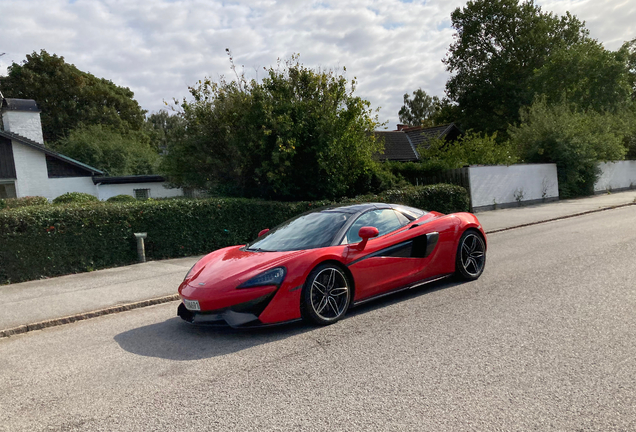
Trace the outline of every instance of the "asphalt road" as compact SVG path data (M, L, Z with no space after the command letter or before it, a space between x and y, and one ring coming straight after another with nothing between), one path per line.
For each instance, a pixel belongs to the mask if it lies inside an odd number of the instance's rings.
M497 430L636 431L636 210L634 206L490 235L487 268L479 281L461 284L445 282L378 301L353 310L344 321L322 329L298 325L249 332L195 328L174 317L176 303L135 310L0 340L0 430L13 431L283 430L352 431L422 430L441 431Z

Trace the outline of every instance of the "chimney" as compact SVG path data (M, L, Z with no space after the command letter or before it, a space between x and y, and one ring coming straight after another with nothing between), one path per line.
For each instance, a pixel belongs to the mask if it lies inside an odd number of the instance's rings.
M34 100L18 99L4 98L2 101L2 106L1 110L3 123L5 131L13 133L29 139L43 145L44 143L40 118L40 111Z

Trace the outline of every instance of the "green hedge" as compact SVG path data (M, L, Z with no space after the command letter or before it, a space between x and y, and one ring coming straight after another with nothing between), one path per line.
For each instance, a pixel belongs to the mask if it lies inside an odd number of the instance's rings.
M44 197L38 196L25 196L27 197L16 198L12 198L0 199L0 210L5 209L9 209L29 206L44 205L48 205L49 203L48 199Z
M138 200L137 199L130 195L122 194L108 198L106 201L110 203L113 202L135 202Z
M141 201L126 203L97 203L80 206L76 204L19 208L0 212L0 284L23 281L128 264L136 262L136 245L133 232L147 232L146 251L148 260L196 255L234 244L243 244L254 239L260 230L273 227L298 214L331 203L327 201L305 202L283 202L214 198L202 200ZM436 185L388 191L382 194L359 197L346 202L363 202L368 201L395 202L447 213L468 210L467 192L462 188L451 185Z
M69 192L57 197L53 201L54 204L70 204L68 203L85 204L99 202L99 199L91 194L78 192Z

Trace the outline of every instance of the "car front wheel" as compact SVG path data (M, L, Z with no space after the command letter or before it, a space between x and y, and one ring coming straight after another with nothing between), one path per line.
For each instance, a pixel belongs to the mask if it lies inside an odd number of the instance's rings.
M341 268L333 264L324 264L316 267L309 275L303 288L303 292L301 298L301 309L303 317L307 320L319 325L327 325L335 323L344 316L350 304L352 292L348 277Z
M458 246L456 260L456 272L459 277L464 280L475 280L479 278L483 272L485 266L486 254L486 250L485 243L481 235L476 231L471 229L464 232L460 239Z

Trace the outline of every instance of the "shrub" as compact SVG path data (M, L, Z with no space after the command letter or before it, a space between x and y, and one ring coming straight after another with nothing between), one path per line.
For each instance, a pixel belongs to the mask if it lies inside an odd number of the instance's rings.
M109 198L105 201L110 202L119 202L117 203L126 202L136 202L137 200L133 196L124 194L120 194Z
M92 195L86 193L76 192L69 192L57 197L53 201L54 204L64 204L73 203L82 204L99 202L98 198Z
M136 244L133 233L147 231L146 254L148 259L161 259L201 254L230 245L243 244L254 239L260 230L273 227L292 217L314 208L330 204L330 201L292 202L260 201L238 198L212 198L201 200L170 200L125 202L94 206L53 206L25 207L0 212L0 284L36 279L42 276L54 276L128 264L136 262ZM468 195L463 188L451 185L434 185L390 190L379 195L360 196L346 202L361 202L370 201L395 202L444 213L468 210Z
M25 196L27 197L14 198L0 199L0 210L5 209L9 209L30 206L44 205L48 205L49 203L48 199L44 197L38 196Z

